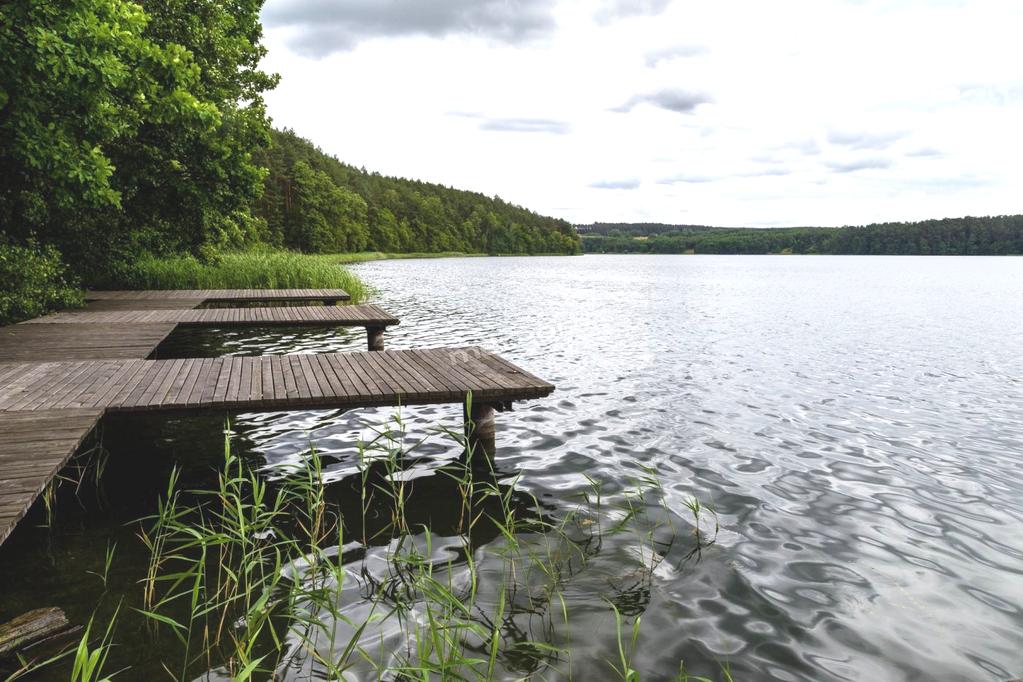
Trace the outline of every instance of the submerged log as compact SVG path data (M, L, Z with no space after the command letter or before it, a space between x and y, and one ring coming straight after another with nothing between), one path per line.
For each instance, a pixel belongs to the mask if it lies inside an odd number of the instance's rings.
M54 607L48 607L33 610L19 616L6 623L0 625L0 658L11 657L17 652L40 642L73 632L76 628L72 627L61 609Z

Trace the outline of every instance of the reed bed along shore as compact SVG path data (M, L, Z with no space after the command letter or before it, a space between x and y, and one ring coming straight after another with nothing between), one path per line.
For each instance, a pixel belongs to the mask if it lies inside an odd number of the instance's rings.
M77 643L47 657L23 658L9 679L33 679L33 673L53 671L80 682L132 676L116 658L119 622L130 616L149 630L168 680L327 680L392 679L397 680L594 679L640 680L637 650L643 636L642 609L635 609L630 596L651 589L657 571L677 570L713 546L718 528L714 513L695 499L673 511L654 473L642 470L626 484L605 485L594 479L581 499L554 507L532 498L520 479L496 472L490 459L470 448L437 471L458 491L453 519L426 524L415 494L416 480L404 475L422 442L407 443L400 413L358 445L355 471L344 480L343 504L338 504L337 482L326 485L322 461L315 448L289 469L270 474L233 452L230 427L225 432L222 465L214 485L202 490L185 490L175 468L152 515L134 522L150 563L135 584L134 606L121 608L126 595L104 593L106 618L89 622ZM105 574L117 565L117 547L110 547L104 569L92 573L106 585ZM439 429L428 438L456 439L465 448L464 433ZM676 673L678 680L710 680L688 674L681 660ZM599 558L613 547L627 550L612 562ZM713 679L731 680L726 665ZM603 632L594 630L595 617L607 626Z
M222 253L205 262L191 256L147 257L135 263L130 272L117 286L139 289L246 288L342 288L350 294L353 302L365 301L372 289L343 265L385 259L464 257L476 255L457 252L422 253L394 253L372 252L326 254L307 254L281 249L256 249L254 250Z
M144 258L136 263L123 285L135 289L269 288L342 288L350 294L354 303L363 300L369 295L369 287L356 275L340 265L342 261L333 256L312 255L283 250L255 250L220 254L206 263L190 256Z

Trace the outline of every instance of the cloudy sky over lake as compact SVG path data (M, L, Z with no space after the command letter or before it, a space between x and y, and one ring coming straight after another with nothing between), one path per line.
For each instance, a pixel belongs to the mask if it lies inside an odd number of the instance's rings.
M570 221L647 221L724 225L830 225L1023 212L1023 2L928 0L691 1L687 0L269 0L263 13L269 56L264 66L282 75L282 84L267 99L275 125L290 127L344 161L382 173L422 179L490 194Z

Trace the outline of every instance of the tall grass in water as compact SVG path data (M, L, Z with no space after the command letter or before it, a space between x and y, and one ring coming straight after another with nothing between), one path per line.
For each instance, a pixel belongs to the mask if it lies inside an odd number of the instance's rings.
M443 536L423 522L406 466L420 444L406 442L400 415L359 446L357 472L347 479L351 495L343 515L324 485L320 458L315 449L296 467L270 483L231 450L229 432L224 443L224 463L214 490L190 492L180 489L177 474L172 475L156 514L145 521L140 535L151 556L141 611L153 629L173 634L180 646L162 656L169 679L192 680L211 670L215 679L346 679L465 680L560 677L571 679L578 666L578 645L599 646L601 679L639 680L635 659L642 636L641 611L627 595L650 591L657 570L672 550L687 557L714 542L707 509L692 504L690 521L669 511L656 477L646 470L625 489L609 494L596 479L577 502L564 508L545 507L491 467L493 462L470 446L462 458L438 470L457 492ZM612 538L629 549L620 560L596 562ZM598 635L592 626L599 610L613 630ZM466 445L461 432L443 435ZM678 679L700 680L680 669Z
M357 276L339 265L339 261L322 256L302 254L290 251L268 249L219 254L212 262L203 262L191 256L160 257L145 257L134 264L126 284L141 289L244 288L342 288L352 296L353 301L363 300L368 293L367 287Z

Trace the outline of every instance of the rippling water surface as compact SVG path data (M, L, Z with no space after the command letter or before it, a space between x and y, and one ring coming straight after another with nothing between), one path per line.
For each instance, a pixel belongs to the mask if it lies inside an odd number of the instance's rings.
M693 673L714 674L726 663L738 680L1005 680L1023 674L1023 258L585 256L577 258L494 258L390 261L354 266L379 292L373 299L403 320L386 335L390 349L480 344L557 385L555 394L498 415L498 468L505 477L521 474L515 494L533 494L551 511L574 505L597 478L612 496L647 467L657 472L668 507L685 518L685 502L694 496L717 511L720 527L716 542L693 561L668 561L634 584L623 568L631 547L610 539L593 553L595 570L574 587L572 634L576 679L601 679L611 672L604 659L615 656L607 599L643 621L635 665L647 680L673 677L682 658ZM386 418L390 409L241 415L234 426L269 474L307 455L311 440L325 456L329 479L341 486L357 470L354 450L367 422ZM57 602L76 585L62 572L24 578L27 567L96 555L102 533L118 534L128 513L145 511L149 493L88 521L44 531L21 528L1 557L0 579L11 586L11 605L32 607L42 579ZM362 350L363 330L191 332L160 350L165 355ZM217 450L216 419L156 419L142 425L107 425L107 438L125 451L144 449L205 462L201 446ZM436 438L419 450L409 469L420 488L418 513L435 524L444 517L449 489L436 471L459 454L451 444ZM433 406L404 409L412 436L426 436L436 425L460 426L456 407Z

